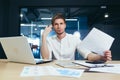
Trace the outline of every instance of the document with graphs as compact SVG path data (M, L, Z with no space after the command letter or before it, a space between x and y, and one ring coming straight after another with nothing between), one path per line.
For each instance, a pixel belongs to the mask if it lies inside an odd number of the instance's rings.
M77 69L62 68L57 68L52 66L25 66L22 71L20 75L22 77L38 76L58 76L69 77L73 77L78 78L83 74L84 70L82 69L77 70Z

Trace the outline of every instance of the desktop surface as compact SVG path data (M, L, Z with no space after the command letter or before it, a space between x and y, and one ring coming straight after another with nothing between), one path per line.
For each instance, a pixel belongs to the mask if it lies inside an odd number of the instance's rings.
M33 76L27 77L21 77L20 75L22 71L25 66L48 66L61 67L55 64L56 61L55 61L48 63L36 65L27 64L19 63L9 62L5 59L4 61L4 59L0 59L0 80L118 80L120 79L120 75L118 74L107 73L93 72L84 72L81 77L77 78L70 77L56 76L37 76L31 77ZM120 61L112 61L110 62L108 63L119 63L120 65Z

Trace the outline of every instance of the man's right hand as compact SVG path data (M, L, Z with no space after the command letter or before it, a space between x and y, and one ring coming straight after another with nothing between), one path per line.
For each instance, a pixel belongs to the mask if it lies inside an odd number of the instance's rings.
M47 40L46 39L48 35L52 30L52 25L50 25L46 27L42 35L42 40L41 51L40 49L43 60L44 59L49 59L49 55L50 55L47 44Z
M52 25L48 25L48 27L47 25L44 31L43 34L44 38L45 37L49 36L48 35L52 30Z

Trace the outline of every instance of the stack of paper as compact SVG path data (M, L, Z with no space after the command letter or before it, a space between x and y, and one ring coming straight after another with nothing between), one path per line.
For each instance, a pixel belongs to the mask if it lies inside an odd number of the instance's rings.
M110 65L114 65L111 67L100 67L96 68L92 68L88 71L93 71L100 72L113 73L120 74L120 64L107 64Z
M120 64L94 64L83 62L78 61L74 61L73 63L78 64L84 66L89 67L89 70L88 71L100 72L113 73L120 74Z
M93 64L84 62L78 61L73 61L74 64L77 64L90 68L103 67L107 65L103 63L104 64Z

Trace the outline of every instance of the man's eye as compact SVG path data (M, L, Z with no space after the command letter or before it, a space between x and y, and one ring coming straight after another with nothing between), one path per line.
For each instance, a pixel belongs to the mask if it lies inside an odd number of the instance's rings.
M64 23L59 23L62 25Z
M53 24L56 25L58 24Z

